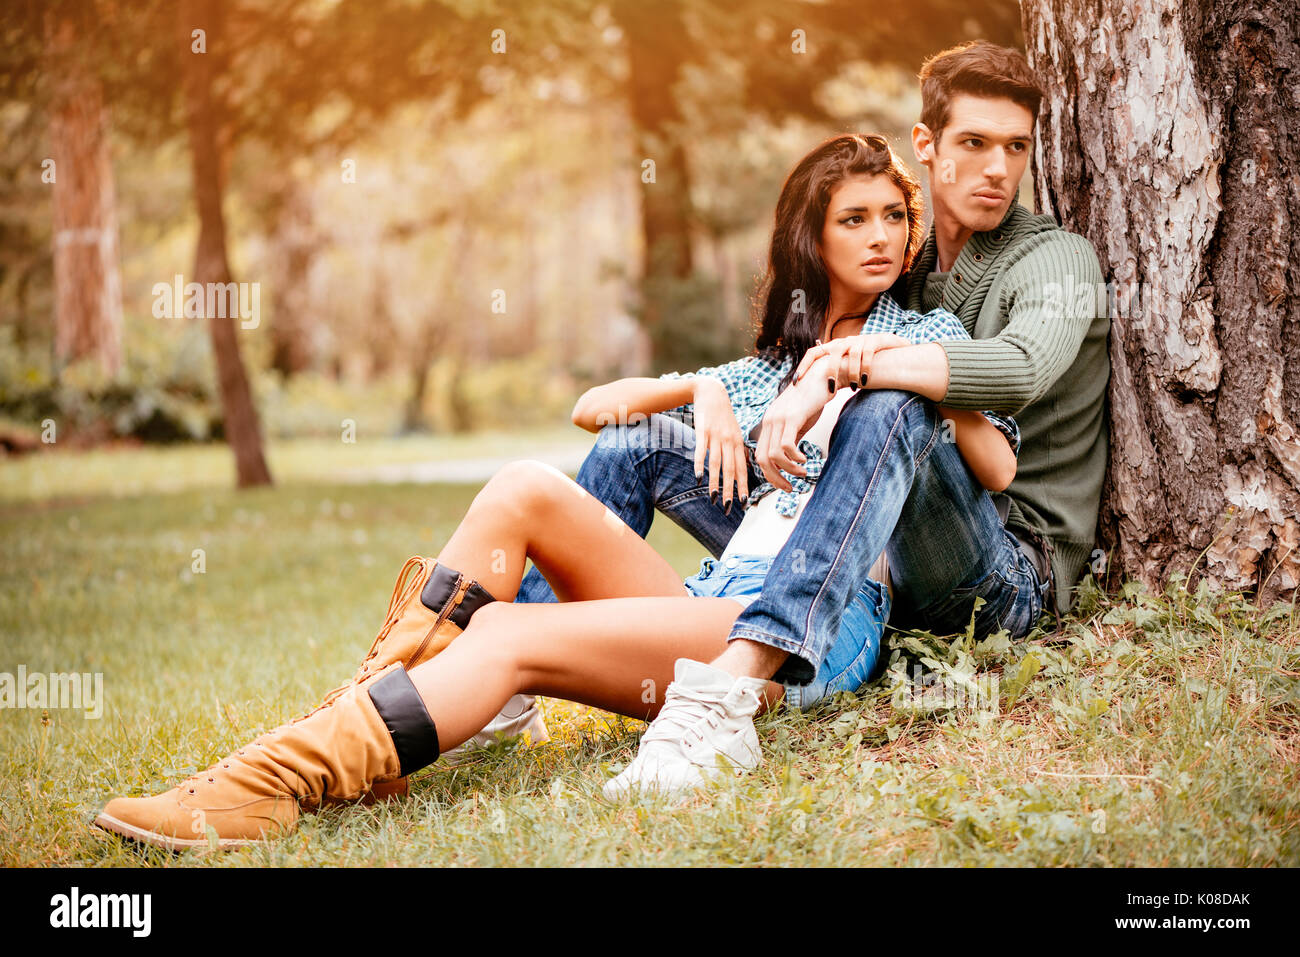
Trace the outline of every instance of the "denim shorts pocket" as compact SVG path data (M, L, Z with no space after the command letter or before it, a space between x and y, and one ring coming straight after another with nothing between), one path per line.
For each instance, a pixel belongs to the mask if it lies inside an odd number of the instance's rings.
M873 582L855 595L844 612L838 637L819 666L813 680L807 685L786 688L787 703L794 707L806 709L835 694L844 691L853 692L876 676L882 663L881 648L884 623L888 616L889 598L880 585Z

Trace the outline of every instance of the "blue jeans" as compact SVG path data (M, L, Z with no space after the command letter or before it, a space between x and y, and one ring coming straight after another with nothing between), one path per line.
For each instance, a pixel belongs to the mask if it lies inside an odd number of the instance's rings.
M977 636L1006 627L1014 639L1026 635L1043 609L1047 586L1004 527L988 494L976 483L954 445L946 441L936 405L910 392L863 390L848 402L832 434L827 464L789 540L775 559L784 574L773 576L760 597L743 611L730 635L765 643L792 653L774 678L790 687L814 683L819 665L831 653L845 610L881 551L887 551L895 597L890 624L952 634L966 629L977 597L985 602L974 618ZM656 415L636 426L606 426L578 473L577 482L645 537L657 506L717 557L741 521L742 511L734 506L729 516L709 501L706 483L693 475L694 431L675 420ZM524 579L516 602L555 601L551 588L534 567ZM751 474L751 489L762 480Z
M602 429L576 477L577 483L607 506L643 538L647 535L657 508L699 541L714 557L721 555L745 514L739 504L734 502L729 515L709 498L706 474L698 480L694 474L695 430L675 419L657 414L636 425L611 425ZM535 566L524 577L515 602L555 602L553 590ZM762 479L751 472L749 488L755 488Z
M760 598L747 607L734 624L728 640L742 638L764 643L791 653L773 680L794 685L810 683L837 639L844 610L882 551L887 553L894 590L893 624L944 633L963 632L974 614L975 633L982 637L1005 627L1013 638L1026 636L1042 612L1048 586L1003 525L991 498L973 477L944 426L935 404L911 392L863 390L848 401L832 433L826 466L794 530L780 552Z
M807 684L785 686L784 701L788 706L805 710L840 691L854 691L875 676L883 663L880 652L884 627L889 614L890 599L887 590L878 582L868 579L852 597L841 619L840 631L827 656L820 664L813 681ZM703 597L726 597L747 606L759 597L774 560L772 556L732 555L724 562L704 558L699 574L685 580L685 586L692 594Z

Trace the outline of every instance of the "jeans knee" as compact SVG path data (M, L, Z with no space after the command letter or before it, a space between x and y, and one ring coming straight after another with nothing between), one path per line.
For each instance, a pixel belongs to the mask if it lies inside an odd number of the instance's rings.
M917 441L917 429L933 429L939 426L938 405L930 400L915 393L899 390L860 390L846 404L834 427L831 440L843 441L847 436L884 435L884 430L897 431L913 437L911 441Z
M592 454L599 454L603 456L638 459L647 452L666 449L675 450L687 449L693 453L695 435L694 430L683 422L670 416L654 414L649 416L637 415L629 417L629 422L609 425L601 430Z
M875 419L884 415L896 415L915 406L918 411L924 411L928 408L936 408L934 404L920 395L908 391L887 389L881 390L863 389L850 398L841 415L841 419L850 418L868 418Z

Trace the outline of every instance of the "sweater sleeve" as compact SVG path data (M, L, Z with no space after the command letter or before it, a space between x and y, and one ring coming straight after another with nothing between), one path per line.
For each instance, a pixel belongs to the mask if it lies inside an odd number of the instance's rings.
M1079 235L1055 230L1010 267L999 282L1001 300L1006 304L1008 321L998 336L941 342L949 364L949 385L942 403L957 408L994 411L1014 414L1043 396L1072 364L1093 320L1107 309L1099 263L1091 244Z

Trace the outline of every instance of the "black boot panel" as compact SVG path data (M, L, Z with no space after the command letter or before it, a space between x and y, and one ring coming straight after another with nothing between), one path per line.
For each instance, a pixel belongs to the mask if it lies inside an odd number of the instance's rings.
M462 578L460 573L442 564L437 564L421 594L421 601L429 610L440 614L455 595ZM460 603L448 614L448 619L463 631L468 625L471 617L482 606L495 600L492 595L476 583L472 583Z
M399 760L402 775L408 775L435 762L440 754L437 730L408 674L403 669L397 669L373 684L368 690L369 695L392 738Z

